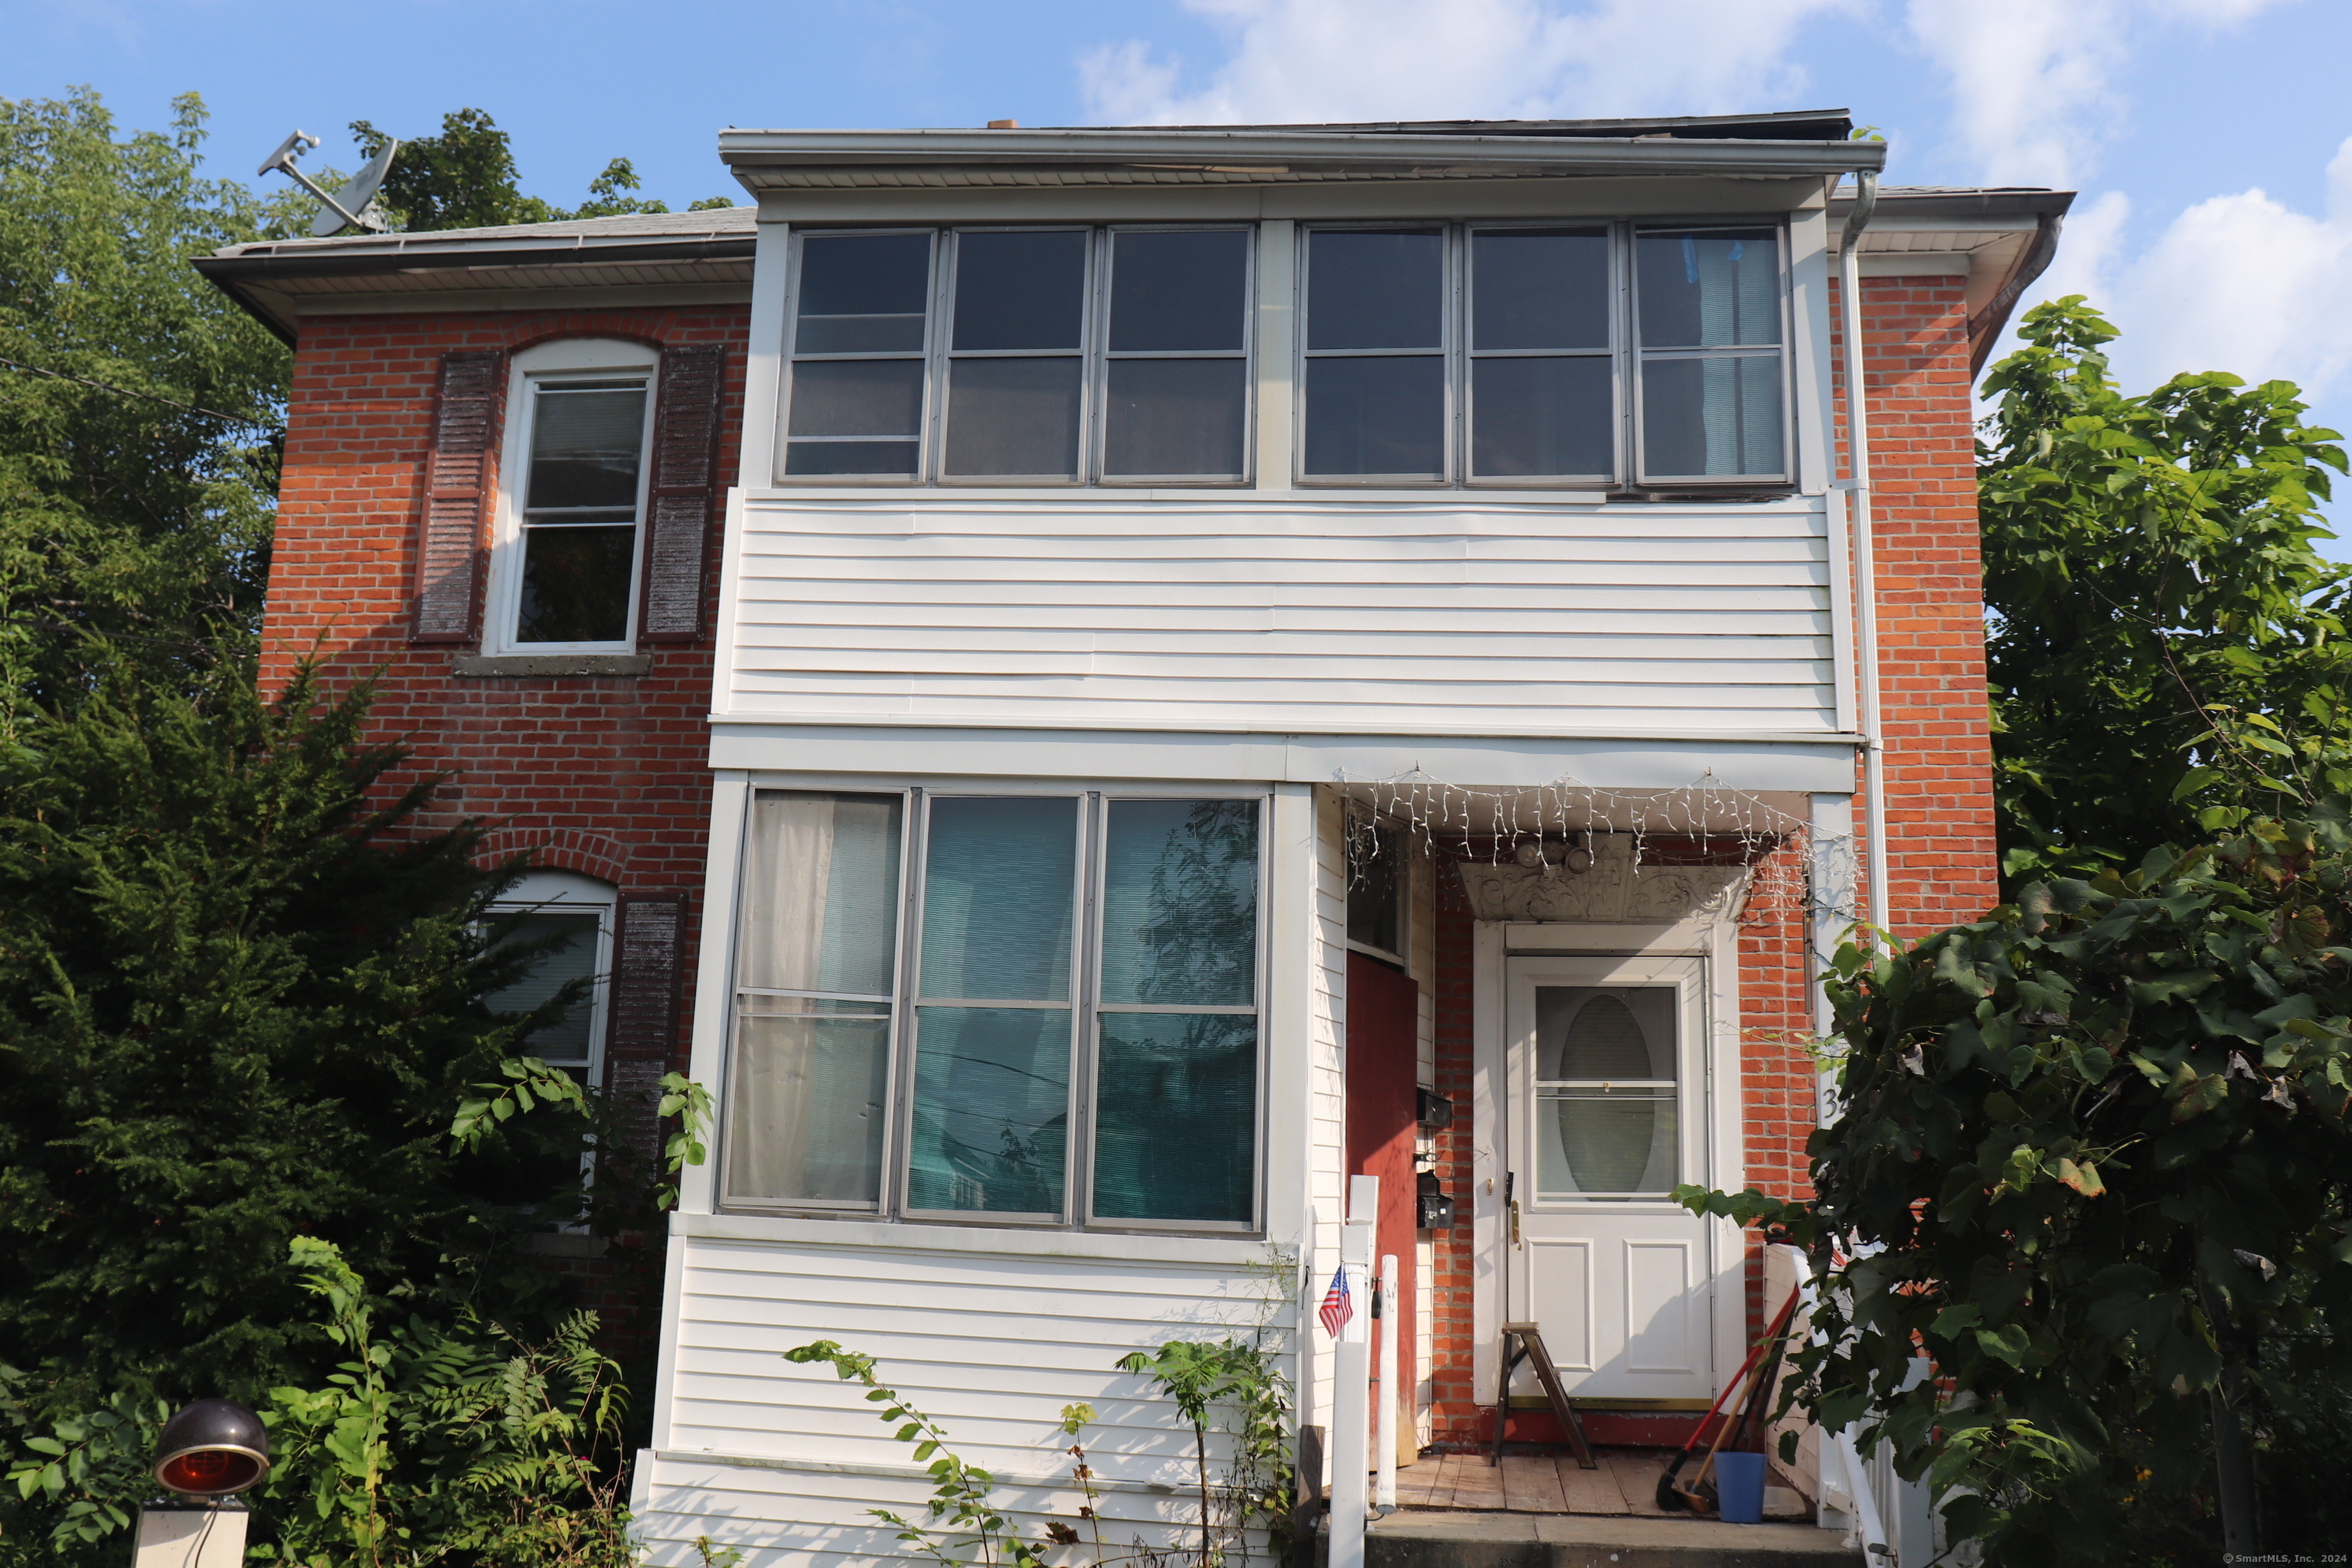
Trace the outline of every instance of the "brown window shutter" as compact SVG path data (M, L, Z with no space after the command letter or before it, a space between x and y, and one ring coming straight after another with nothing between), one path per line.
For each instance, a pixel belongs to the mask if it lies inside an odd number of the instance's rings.
M659 1079L669 1070L677 1019L685 902L682 893L625 896L618 901L614 969L610 986L610 1019L606 1039L605 1087L620 1123L622 1138L648 1159L655 1152Z
M433 643L469 641L474 637L484 560L483 515L489 487L491 445L496 441L507 376L507 355L501 351L457 351L445 355L441 363L418 551L414 641Z
M699 636L709 527L717 484L718 439L727 351L722 344L677 346L663 352L654 437L640 633L647 642L686 642Z

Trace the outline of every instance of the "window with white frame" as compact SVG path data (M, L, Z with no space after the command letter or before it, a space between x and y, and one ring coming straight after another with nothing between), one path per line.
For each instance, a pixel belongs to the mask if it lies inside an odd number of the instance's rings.
M801 233L794 239L782 476L788 479L970 483L1238 482L1247 476L1252 229L1229 226L913 229L894 232Z
M488 924L495 947L529 948L533 952L523 970L485 1000L494 1014L524 1016L553 1000L565 986L578 983L581 991L559 1017L541 1025L518 1044L517 1054L534 1056L587 1085L595 1082L602 1060L605 1030L606 983L611 968L614 898L611 886L574 873L550 870L528 873L489 909Z
M729 1204L999 1223L1248 1230L1258 1216L1263 800L1105 793L982 794L915 790L884 795L761 790L754 798L742 873L735 1029L723 1169Z
M1298 477L1314 483L1684 486L1789 481L1782 232L1776 225L1464 224L1316 226L1305 231Z
M509 396L498 537L493 560L488 649L520 653L625 649L634 646L641 528L648 479L646 455L654 407L656 356L642 345L605 340L562 340L516 354Z

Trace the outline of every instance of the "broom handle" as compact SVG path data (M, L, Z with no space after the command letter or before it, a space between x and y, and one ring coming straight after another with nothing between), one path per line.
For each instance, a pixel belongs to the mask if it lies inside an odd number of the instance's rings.
M1773 1321L1766 1334L1752 1345L1738 1371L1716 1399L1684 1447L1683 1452L1686 1454L1696 1447L1707 1424L1722 1412L1727 1400L1738 1390L1768 1347L1780 1340L1792 1316L1799 1292L1793 1291Z

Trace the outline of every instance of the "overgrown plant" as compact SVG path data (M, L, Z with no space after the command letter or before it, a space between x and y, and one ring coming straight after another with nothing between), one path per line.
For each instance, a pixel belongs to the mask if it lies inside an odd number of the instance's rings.
M889 1509L869 1509L867 1513L895 1528L898 1539L940 1564L976 1563L1033 1568L1044 1562L1039 1549L1013 1536L1005 1517L989 1500L995 1482L992 1473L960 1458L948 1447L945 1431L897 1392L880 1383L876 1359L843 1349L836 1342L821 1340L784 1352L784 1359L797 1364L829 1364L840 1380L863 1384L867 1401L881 1406L877 1418L898 1425L895 1438L913 1445L915 1461L927 1464L934 1489L919 1524Z
M2029 880L2131 868L2158 844L2187 844L2260 813L2291 813L2319 792L2352 790L2352 570L2319 552L2329 533L2318 511L2347 461L2337 432L2308 425L2300 392L2285 381L2249 386L2228 374L2184 374L2147 393L2128 394L2114 380L2105 351L2116 330L2076 295L2030 309L2018 326L2023 346L1991 369L1982 389L1994 408L1980 428L1978 468L1997 817L2009 890Z
M262 1504L274 1540L255 1555L307 1568L415 1568L444 1562L497 1563L503 1568L635 1568L622 1492L621 1429L626 1404L614 1362L594 1348L595 1314L573 1313L547 1342L526 1344L499 1327L466 1317L446 1329L414 1317L389 1333L378 1333L365 1285L328 1244L297 1241L292 1261L328 1310L327 1334L351 1356L320 1389L278 1388L268 1415L279 1457Z
M47 1552L62 1557L128 1528L139 1498L153 1488L148 1468L161 1427L171 1413L167 1405L117 1393L104 1407L56 1421L47 1431L24 1434L17 1439L26 1456L12 1464L5 1479L22 1502L39 1498L51 1506L45 1544ZM22 1375L0 1366L0 1375L14 1383ZM5 1545L0 1543L0 1563L9 1560ZM22 1422L20 1405L8 1413Z
M215 1393L258 1404L268 1389L321 1371L296 1282L280 1265L295 1235L331 1238L368 1277L449 1288L520 1322L546 1278L515 1256L515 1205L577 1200L578 1162L551 1163L562 1130L531 1117L497 1124L477 1149L453 1149L442 1136L466 1085L495 1068L549 1013L501 1020L488 1004L529 955L493 944L484 931L503 875L478 868L479 826L418 831L437 782L407 770L404 748L370 740L372 689L330 692L305 668L274 704L253 690L251 666L225 664L193 698L119 667L66 714L38 714L19 731L40 765L0 765L0 1356L33 1377L27 1397L46 1420L103 1405L114 1393L177 1400Z
M1171 1342L1156 1352L1136 1352L1117 1363L1119 1370L1148 1377L1194 1429L1201 1534L1197 1552L1163 1551L1136 1539L1129 1548L1104 1548L1098 1479L1078 1435L1097 1418L1091 1405L1065 1405L1061 1424L1084 1502L1078 1511L1097 1567L1154 1568L1188 1559L1197 1568L1215 1568L1235 1550L1246 1563L1249 1529L1269 1529L1281 1556L1292 1468L1289 1454L1292 1412L1288 1384L1272 1354L1255 1342L1231 1339L1219 1342ZM1051 1548L1081 1544L1079 1529L1063 1521L1047 1521L1043 1542L1020 1540L991 1498L995 1477L951 1452L943 1428L880 1381L876 1360L822 1340L784 1353L790 1363L830 1364L842 1381L861 1383L884 1422L898 1424L895 1439L913 1445L916 1461L928 1463L934 1490L922 1522L882 1508L866 1511L898 1530L899 1539L942 1565L971 1563L1036 1568ZM1223 1483L1216 1482L1207 1455L1207 1429L1221 1405L1234 1411L1234 1458Z
M1839 1116L1810 1142L1812 1202L1680 1191L1693 1208L1785 1227L1826 1279L1816 1341L1798 1354L1802 1399L1825 1425L1890 1443L1902 1473L1931 1478L1954 1538L1976 1538L1997 1565L2209 1563L2219 1554L2339 1546L2352 1527L2339 1497L2258 1493L2258 1476L2321 1475L2337 1462L2352 1384L2352 817L2326 805L2187 851L2157 849L2133 872L2027 885L2015 904L1897 952L1843 949L1829 986L1844 1057ZM1914 1380L1920 1354L1938 1375Z
M1234 1548L1247 1561L1247 1531L1254 1526L1267 1528L1280 1537L1288 1519L1287 1500L1291 1488L1291 1405L1288 1384L1275 1358L1255 1342L1230 1338L1215 1342L1171 1341L1153 1352L1136 1352L1117 1363L1120 1370L1148 1377L1194 1429L1202 1543L1198 1561L1204 1565L1220 1563ZM1213 1487L1207 1454L1207 1433L1216 1406L1222 1404L1234 1410L1234 1460L1225 1484Z

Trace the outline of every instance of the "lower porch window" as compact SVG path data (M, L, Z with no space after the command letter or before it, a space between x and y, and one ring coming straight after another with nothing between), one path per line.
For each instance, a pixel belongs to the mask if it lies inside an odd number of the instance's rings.
M1013 1223L1219 1229L1254 1226L1258 1210L1262 868L1259 798L1146 797L1098 792L1014 795L912 790L892 795L763 791L754 796L745 864L725 1170L730 1205Z

